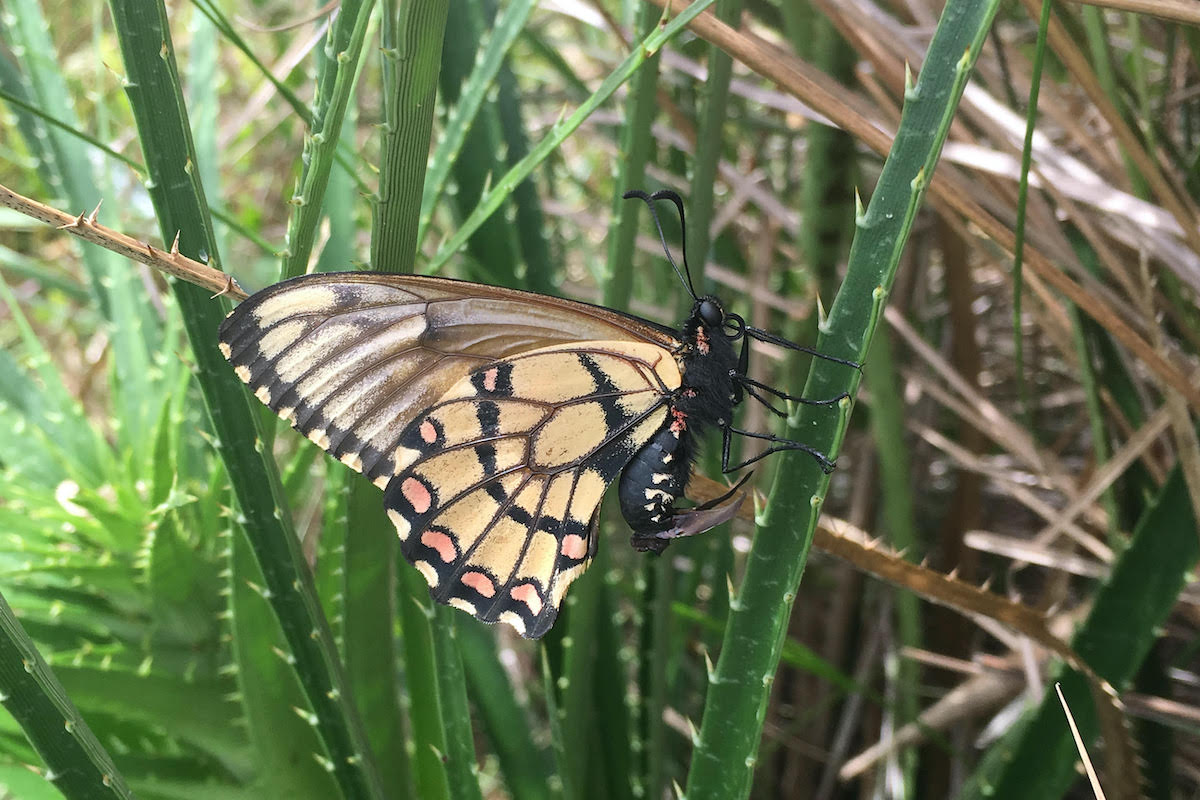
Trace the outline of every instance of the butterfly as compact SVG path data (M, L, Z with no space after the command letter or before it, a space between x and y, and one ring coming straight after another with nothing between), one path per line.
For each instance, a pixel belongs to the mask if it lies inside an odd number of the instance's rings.
M672 539L704 532L735 515L744 497L737 488L701 506L679 509L701 432L714 427L722 432L722 470L730 473L778 450L809 452L827 472L834 466L824 455L803 443L733 427L733 410L748 395L782 416L771 399L826 404L842 399L807 401L748 378L749 339L814 352L748 324L713 296L698 296L670 254L654 202L668 199L684 221L683 201L672 191L626 193L648 204L670 263L695 301L679 330L592 304L442 277L362 272L312 274L281 282L251 296L228 315L219 329L219 349L258 399L323 449L382 488L387 515L399 534L403 556L425 577L434 600L459 608L485 622L506 622L527 638L539 638L551 628L568 586L586 569L597 548L598 508L608 486L619 478L618 498L636 549L660 553ZM733 435L765 440L767 449L738 465L729 463Z

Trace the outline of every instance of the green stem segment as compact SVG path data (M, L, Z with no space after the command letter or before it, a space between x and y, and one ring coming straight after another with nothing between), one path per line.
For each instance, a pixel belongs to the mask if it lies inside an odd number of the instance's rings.
M388 272L413 273L417 250L422 194L427 164L446 24L449 8L448 0L431 2L399 2L396 22L384 21L385 95L387 117L383 129L379 193L374 209L372 232L371 260L375 269Z
M0 595L0 700L24 731L47 766L46 777L70 800L133 797L110 757L82 718L67 694L20 625L7 602Z
M329 59L318 83L309 135L305 137L302 161L304 165L299 188L292 200L295 207L289 221L287 246L281 276L286 279L306 273L315 238L323 201L340 136L341 127L361 63L363 45L374 4L372 0L343 0L339 13L327 39L327 52Z
M383 794L364 733L353 706L331 632L320 607L311 574L288 518L280 481L269 452L263 452L263 437L245 392L216 347L216 332L225 307L199 287L176 282L174 288L194 354L199 380L224 462L244 518L243 524L265 579L268 596L279 619L336 780L346 798L381 798ZM128 77L127 89L151 178L148 187L164 239L172 241L179 232L179 250L187 256L204 260L215 259L216 251L204 193L194 166L195 156L164 5L160 1L151 8L137 0L111 0L112 12Z
M749 794L767 702L786 631L786 627L830 478L811 460L795 453L784 456L746 566L741 592L730 603L730 616L717 666L710 676L710 688L686 790L688 800L741 798ZM950 0L945 9L916 86L907 89L902 120L867 213L860 214L846 279L823 325L818 347L823 353L857 361L864 358L894 278L901 253L948 130L959 99L999 2L981 3L970 0ZM834 409L805 406L789 435L836 457L845 433L851 405L848 399ZM858 371L815 358L805 390L805 397L829 397L856 392L861 376Z

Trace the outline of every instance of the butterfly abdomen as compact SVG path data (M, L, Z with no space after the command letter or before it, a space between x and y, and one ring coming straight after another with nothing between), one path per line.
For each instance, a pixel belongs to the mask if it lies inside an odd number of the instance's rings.
M646 540L648 536L671 527L675 501L684 496L693 457L693 434L685 425L681 412L673 408L669 421L636 454L623 471L618 488L618 494L623 516L631 527L634 541ZM661 547L650 548L659 551L667 545L663 540Z

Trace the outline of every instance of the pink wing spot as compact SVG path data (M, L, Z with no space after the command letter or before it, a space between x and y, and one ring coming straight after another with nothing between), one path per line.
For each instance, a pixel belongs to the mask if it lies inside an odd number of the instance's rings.
M498 369L494 367L487 370L484 374L483 384L486 391L491 392L495 392L498 375Z
M419 430L422 440L427 444L433 444L437 438L437 430L431 420L427 418L422 423Z
M586 555L587 549L587 543L585 539L575 534L569 534L562 540L561 549L562 554L571 559L577 560L582 558Z
M543 603L534 585L530 583L526 583L513 588L510 593L513 599L526 604L534 616L538 615L543 607Z
M427 486L416 478L410 477L404 480L401 486L401 492L404 497L411 505L416 513L423 514L428 511L432 503L432 496Z
M492 580L482 572L474 571L463 574L460 580L465 585L476 590L482 595L489 598L495 595L495 586Z
M433 530L427 530L422 534L421 539L422 544L435 550L443 561L449 563L453 561L457 556L457 550L451 537L444 533Z
M701 355L708 355L710 351L710 345L708 341L707 335L703 327L698 327L696 333L696 346Z
M672 419L670 426L671 431L677 435L687 429L687 414L676 408L674 408L670 411Z

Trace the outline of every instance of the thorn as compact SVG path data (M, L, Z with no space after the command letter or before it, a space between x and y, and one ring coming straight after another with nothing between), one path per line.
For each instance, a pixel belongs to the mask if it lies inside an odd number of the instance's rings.
M827 311L818 293L816 298L818 317L818 328L824 329L828 320Z
M219 297L231 294L234 290L235 286L236 285L231 275L225 275L226 282L224 286L220 291L213 295L210 299L215 299ZM176 243L178 240L178 234L177 236Z
M80 227L84 221L84 215L82 212L70 222L56 227L56 229L60 230Z
M85 220L88 225L93 226L95 225L99 210L103 202L103 198L102 197L95 207Z
M155 257L155 251L152 245L148 243L143 243L147 250L151 258Z
M179 256L179 242L181 233L178 229L173 242L171 246L170 253L173 256Z

